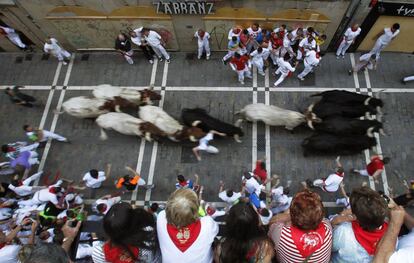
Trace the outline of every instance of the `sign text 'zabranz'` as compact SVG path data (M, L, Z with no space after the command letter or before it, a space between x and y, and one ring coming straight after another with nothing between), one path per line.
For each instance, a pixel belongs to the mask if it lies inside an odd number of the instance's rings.
M186 15L184 14L193 15L201 15L214 14L213 10L214 2L198 1L160 1L153 4L156 5L156 9L157 13L161 13L173 15Z

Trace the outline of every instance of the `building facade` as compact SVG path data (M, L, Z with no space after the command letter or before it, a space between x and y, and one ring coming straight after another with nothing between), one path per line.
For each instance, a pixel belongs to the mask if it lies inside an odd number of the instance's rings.
M409 42L413 43L413 37L408 34L410 28L414 28L413 21L414 10L412 4L395 2L386 3L367 0L321 0L317 1L303 0L296 1L284 0L214 0L196 1L174 0L13 0L0 0L0 23L16 29L21 32L23 39L41 49L44 38L49 35L55 37L66 47L71 50L105 50L113 48L115 35L141 26L145 26L157 31L165 40L168 49L176 51L194 51L194 44L192 38L197 28L202 28L211 33L213 50L225 50L227 45L227 33L234 26L246 27L255 22L260 24L262 28L272 29L284 23L290 28L311 26L328 37L321 50L333 50L338 44L343 33L351 23L357 22L363 25L363 36L354 45L353 49L368 50L374 41L368 39L382 27L394 21L402 25L401 36L389 46L388 50L411 52ZM14 51L18 49L2 36L0 40L0 50L5 51Z

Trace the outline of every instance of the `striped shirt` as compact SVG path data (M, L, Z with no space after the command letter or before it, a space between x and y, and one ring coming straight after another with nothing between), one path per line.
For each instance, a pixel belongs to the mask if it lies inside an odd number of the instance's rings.
M161 261L161 255L159 250L156 251L155 254L151 251L146 249L139 249L139 253L138 258L140 259L136 262L139 263L160 263ZM105 242L94 242L92 257L94 263L110 263L105 260L105 255L103 249Z
M300 253L293 240L290 227L282 224L273 224L270 228L269 235L276 244L275 248L277 257L280 263L301 263L305 261L311 263L328 263L330 259L331 254L332 242L332 228L328 220L324 219L322 222L325 228L325 237L323 243L321 247L311 254L310 258L303 257Z

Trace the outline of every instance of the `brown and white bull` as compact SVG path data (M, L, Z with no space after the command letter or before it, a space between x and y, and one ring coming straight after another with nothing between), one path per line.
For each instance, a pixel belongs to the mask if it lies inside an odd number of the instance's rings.
M142 120L125 113L111 112L99 116L96 120L97 125L101 128L101 132L100 139L105 141L108 137L104 129L109 130L114 130L122 134L127 135L134 135L138 136L143 137L148 141L152 141L152 138L158 139L167 135L151 123Z
M243 118L237 120L236 125L241 123L244 120L250 121L252 122L261 121L270 126L284 126L288 130L292 130L296 127L307 121L307 117L303 114L299 112L294 111L285 109L272 105L266 105L262 103L255 104L251 104L247 105L241 110L235 113L240 114ZM316 117L313 121L320 121ZM311 119L313 117L310 115Z
M106 84L102 85L98 85L92 92L94 97L101 99L111 100L115 97L120 97L125 99L138 105L147 104L152 104L152 101L161 100L161 95L149 89L139 90L124 88L113 86Z
M72 116L79 118L95 118L101 115L106 113L115 111L120 113L122 108L137 108L137 105L127 100L120 97L116 97L110 100L101 99L97 98L82 96L71 98L63 103L62 106L63 112L65 112Z
M188 127L184 126L165 112L164 110L159 107L148 105L139 108L139 117L143 120L151 123L167 134L170 139L174 141L180 141L188 139L195 142L200 138L204 136L205 134L200 128L196 127Z

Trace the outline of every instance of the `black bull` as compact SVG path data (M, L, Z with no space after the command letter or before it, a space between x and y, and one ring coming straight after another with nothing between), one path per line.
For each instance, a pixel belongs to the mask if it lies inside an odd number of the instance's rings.
M307 138L303 141L302 145L304 152L304 156L307 156L311 154L322 155L350 155L359 153L366 149L376 146L376 140L374 137L370 137L366 135L356 135L340 136L331 134L319 133L320 134L315 134Z
M359 104L364 105L368 105L375 108L376 107L383 107L383 101L380 99L376 98L366 95L356 93L343 90L331 90L319 93L318 93L311 96L311 97L320 96L322 96L321 101L335 103L345 105L357 105Z
M345 117L350 118L357 118L377 114L376 108L369 106L361 104L362 105L343 105L335 103L329 102L320 101L311 105L308 109L309 112L313 112L318 118L324 119L328 117L336 115Z
M346 118L341 116L332 116L327 118L326 118L321 122L312 124L314 129L319 132L324 132L332 134L342 135L353 134L360 135L366 135L369 128L373 128L371 132L383 132L382 130L383 126L382 123L376 120L363 120L350 118Z

